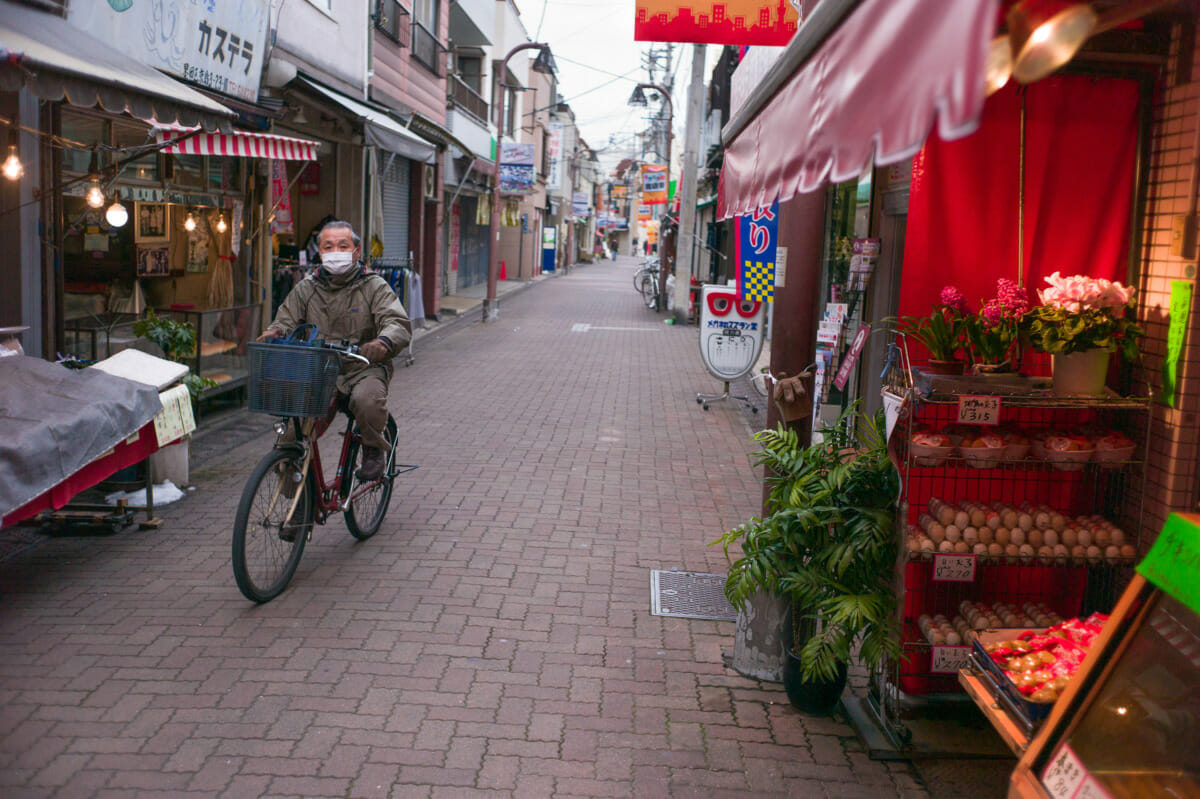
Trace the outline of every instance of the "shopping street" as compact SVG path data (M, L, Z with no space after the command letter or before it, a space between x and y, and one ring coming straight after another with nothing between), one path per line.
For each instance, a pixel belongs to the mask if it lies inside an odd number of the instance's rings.
M253 796L528 797L915 797L928 795L907 763L870 761L845 721L803 716L789 706L780 686L747 679L724 667L721 657L733 643L734 623L650 615L649 576L652 569L721 573L728 568L722 551L706 544L761 509L747 414L725 403L702 412L693 395L719 388L699 361L695 327L670 326L642 305L630 286L633 258L581 266L503 297L498 324L458 320L453 331L418 340L414 366L397 368L389 403L400 424L405 459L422 467L399 479L385 528L371 540L356 544L339 518L316 530L289 590L272 603L255 607L238 593L230 568L230 526L241 488L253 464L272 443L267 416L259 436L221 448L200 440L196 450L213 452L193 468L194 493L160 510L163 527L104 536L51 535L0 562L0 789L5 797Z

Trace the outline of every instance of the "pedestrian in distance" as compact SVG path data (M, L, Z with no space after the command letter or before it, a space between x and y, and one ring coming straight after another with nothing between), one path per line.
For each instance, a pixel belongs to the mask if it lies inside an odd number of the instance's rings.
M412 323L396 294L382 277L365 269L361 262L361 240L348 222L334 220L324 224L318 236L320 269L296 285L284 300L272 322L258 340L286 336L302 324L309 323L316 326L320 338L357 345L369 364L347 359L343 363L337 382L337 391L349 397L350 411L358 425L363 441L363 460L357 476L364 481L378 479L385 468L385 456L389 446L383 437L388 418L387 400L389 384L393 374L392 358L412 340Z

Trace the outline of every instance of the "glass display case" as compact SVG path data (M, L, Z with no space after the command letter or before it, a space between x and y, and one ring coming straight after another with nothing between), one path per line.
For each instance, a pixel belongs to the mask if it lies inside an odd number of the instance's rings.
M133 324L139 318L137 314L127 313L104 312L90 314L66 320L64 324L64 344L65 352L85 360L98 361L107 358L131 345L137 338L133 331Z
M158 315L191 324L197 332L197 353L187 362L195 375L215 381L216 385L205 388L201 395L202 399L241 387L247 380L249 366L247 345L261 332L261 305L244 305L225 308L203 310L168 308L157 311Z
M1039 732L1030 740L1010 740L1020 759L1009 786L1009 797L1056 799L1068 797L1107 797L1117 799L1200 796L1200 616L1195 590L1176 591L1174 587L1196 582L1196 556L1200 549L1200 515L1183 514L1171 517L1178 533L1168 542L1165 528L1089 653ZM1003 710L984 702L979 705L998 729L1006 723ZM1166 582L1147 567L1158 555L1160 563L1170 563Z

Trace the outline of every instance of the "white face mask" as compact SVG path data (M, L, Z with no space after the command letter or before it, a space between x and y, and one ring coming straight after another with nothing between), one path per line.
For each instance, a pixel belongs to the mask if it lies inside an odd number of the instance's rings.
M324 269L332 275L338 276L343 275L351 271L356 265L353 253L342 251L330 251L321 254L321 262Z

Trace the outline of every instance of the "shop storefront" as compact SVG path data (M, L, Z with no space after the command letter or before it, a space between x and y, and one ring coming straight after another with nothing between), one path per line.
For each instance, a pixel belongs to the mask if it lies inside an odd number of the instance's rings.
M229 127L234 113L203 94L131 58L54 15L4 2L0 25L0 48L8 54L0 71L0 113L17 145L24 172L16 181L5 181L5 206L13 210L3 215L4 271L8 281L0 313L0 323L19 323L30 328L23 336L28 352L52 357L66 347L64 312L75 300L65 297L66 260L73 259L78 280L90 286L81 310L109 312L107 289L118 281L127 299L135 282L136 259L134 223L132 187L165 189L163 160L142 118L211 130ZM233 175L212 177L217 192L199 191L211 208L232 209ZM72 256L55 248L68 243L62 224L70 208L72 220L89 221L71 233ZM183 177L209 185L210 175L193 171ZM107 211L121 198L111 218L122 225L110 224ZM196 185L178 187L191 194ZM91 206L84 198L90 192Z
M1196 315L1181 302L1166 321L1162 273L1171 271L1189 297L1192 278L1179 264L1168 270L1144 239L1155 227L1150 202L1167 174L1150 165L1149 152L1170 134L1164 108L1179 108L1191 75L1172 75L1164 43L1195 28L1166 17L1137 22L1137 36L1099 39L1061 74L986 93L985 67L996 26L993 3L955 3L951 13L934 14L920 2L876 2L819 4L762 88L728 129L719 216L750 214L779 198L781 243L788 247L786 283L777 283L771 369L794 374L812 366L817 409L803 427L806 436L858 399L889 414L892 452L902 480L896 539L901 562L895 579L901 656L873 676L868 698L845 698L845 705L873 757L970 751L982 737L955 723L947 708L978 714L961 687L976 630L999 626L1039 628L1110 613L1173 503L1194 504L1196 491L1164 491L1159 479L1172 474L1195 474L1196 448L1175 446L1168 459L1157 439L1173 436L1174 409L1194 406L1198 398L1175 388L1165 400L1160 347L1169 323L1184 338ZM895 315L930 315L948 285L960 290L973 318L987 301L1014 302L996 282L1005 278L1032 306L1052 272L1131 284L1138 288L1137 319L1152 326L1139 363L1124 366L1114 357L1107 388L1088 394L1053 387L1050 356L1017 346L985 358L981 335L968 334L975 364L998 366L955 377L935 376L930 352L911 337L895 337ZM1048 708L1072 679L1064 671L1062 684L1027 683ZM1138 56L1122 59L1111 46L1141 37ZM826 108L817 126L805 109ZM1197 45L1191 38L1177 45L1191 54Z

